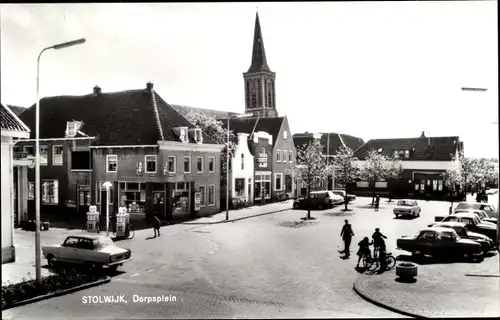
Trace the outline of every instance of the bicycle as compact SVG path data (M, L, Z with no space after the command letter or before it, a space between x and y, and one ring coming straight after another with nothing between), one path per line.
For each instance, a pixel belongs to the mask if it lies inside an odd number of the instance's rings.
M393 269L396 265L397 260L396 259L392 254L392 253L388 252L390 253L386 253L385 264L385 270L382 271L388 271ZM371 271L374 271L381 268L380 267L380 262L378 258L376 258L374 263L372 263L377 265L374 268L372 265L372 269L368 269Z
M378 260L374 258L367 254L365 254L362 260L364 269L369 271L373 271L377 269L378 267Z

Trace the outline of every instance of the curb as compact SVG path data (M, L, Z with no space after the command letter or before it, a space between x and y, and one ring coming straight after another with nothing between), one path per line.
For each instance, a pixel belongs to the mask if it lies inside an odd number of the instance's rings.
M282 209L274 211L259 214L238 218L234 219L217 221L213 222L188 222L182 223L180 224L189 225L208 225L225 223L238 221L240 220L261 216L276 213L286 211L291 209L289 208L285 208L287 209Z
M71 288L59 291L54 292L39 296L13 303L9 305L2 309L2 311L28 304L47 299L54 297L60 296L71 293L81 290L96 286L102 284L107 283L111 281L111 277L108 276L103 279L98 280L93 282L84 284Z
M387 304L383 303L372 298L368 295L366 295L357 287L360 280L359 278L354 281L353 286L353 290L362 298L368 302L369 302L380 307L396 313L402 314L402 315L414 318L428 318L428 317L416 314L411 313L391 306Z

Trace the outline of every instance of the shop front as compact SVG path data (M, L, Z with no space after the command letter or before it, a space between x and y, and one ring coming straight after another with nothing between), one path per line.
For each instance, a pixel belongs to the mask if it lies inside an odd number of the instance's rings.
M271 200L271 177L272 175L270 171L257 171L255 174L254 195L256 203L262 202L263 204L267 200Z
M438 172L413 172L413 179L414 191L416 196L431 196L436 197L443 196L446 191L444 185L444 173Z
M181 182L172 183L172 213L173 217L187 214L191 213L191 205L193 197L191 194L192 187L192 183L183 181Z

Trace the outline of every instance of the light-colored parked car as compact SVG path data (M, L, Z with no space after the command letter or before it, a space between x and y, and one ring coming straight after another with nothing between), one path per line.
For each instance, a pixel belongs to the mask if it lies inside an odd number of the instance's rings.
M495 218L490 218L488 214L484 210L464 209L454 210L454 214L461 213L472 213L478 216L482 223L490 223L496 226L497 224L497 219Z
M494 204L485 203L481 203L463 202L459 202L455 208L455 210L462 210L467 209L482 210L488 213L489 217L496 217L498 220L498 213L497 209Z
M484 254L487 254L490 250L494 249L494 244L493 240L486 236L485 235L469 231L466 227L466 223L457 222L453 222L445 222L437 223L432 227L445 228L450 228L454 230L462 239L467 239L475 241L481 244Z
M68 236L62 244L42 246L43 257L47 259L49 266L54 266L59 262L79 264L85 264L94 269L105 267L115 269L131 259L131 250L122 248L115 245L113 241L109 237L96 234L87 234L83 235Z
M331 191L333 192L333 193L343 197L345 202L345 198L346 199L350 202L351 202L356 199L356 196L351 194L347 194L345 190L337 189L335 189Z
M421 210L421 208L415 200L399 200L393 210L394 213L396 217L407 215L414 216L420 216Z

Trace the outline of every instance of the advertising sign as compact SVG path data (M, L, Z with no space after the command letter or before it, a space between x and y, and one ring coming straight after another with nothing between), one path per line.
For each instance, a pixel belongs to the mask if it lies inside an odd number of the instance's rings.
M201 201L201 193L199 192L195 192L194 197L194 210L196 211L200 211Z

